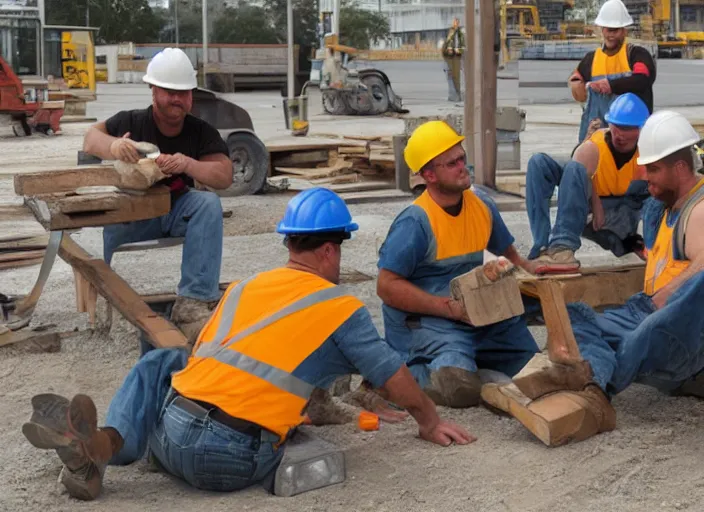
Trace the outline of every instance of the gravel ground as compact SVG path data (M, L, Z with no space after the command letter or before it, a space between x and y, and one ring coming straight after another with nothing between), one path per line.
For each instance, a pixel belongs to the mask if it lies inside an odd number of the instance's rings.
M91 511L211 510L324 511L343 510L372 511L640 511L704 510L703 434L698 422L704 417L704 405L695 399L666 397L649 388L636 384L613 400L618 414L618 429L577 444L554 449L544 447L513 419L496 416L485 409L441 410L442 415L464 425L479 438L472 446L443 448L419 441L411 419L399 425L383 425L377 433L360 432L352 425L317 427L315 433L345 451L347 478L343 484L286 499L270 496L257 486L235 494L201 493L164 474L151 472L146 462L107 470L104 495L97 502L81 503L67 497L55 483L61 467L55 454L36 450L27 443L19 429L31 414L30 396L46 391L72 396L76 392L90 392L102 414L139 353L136 330L117 315L109 332L88 331L86 315L75 313L73 275L68 265L57 260L33 319L34 324L54 323L62 330L78 329L76 335L64 340L61 352L49 354L27 354L9 346L0 349L0 439L0 510ZM286 197L271 195L224 200L224 206L234 211L226 223L222 280L238 279L283 264L287 255L273 228L284 209ZM0 137L0 205L21 202L13 195L11 175L37 165L72 165L86 125L67 125L63 137L18 139ZM376 276L376 253L394 216L404 207L404 203L353 205L351 209L361 228L357 236L344 246L342 266ZM116 255L114 267L139 293L173 291L179 279L180 247ZM524 136L524 158L538 148L564 154L566 141L574 140L576 127L537 130L530 126ZM7 294L27 293L36 279L38 266L0 272L0 291ZM524 212L503 214L523 254L529 249L530 233ZM365 301L381 331L380 302L375 293L375 280L351 285L351 290ZM101 229L83 229L75 238L90 252L101 255ZM587 264L614 260L590 243L585 243L578 256ZM1 225L15 232L36 228L32 223L16 221ZM544 345L545 329L533 328L536 339Z

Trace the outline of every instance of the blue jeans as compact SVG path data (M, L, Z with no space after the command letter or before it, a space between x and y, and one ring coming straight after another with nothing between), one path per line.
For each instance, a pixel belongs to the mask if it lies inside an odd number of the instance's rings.
M171 374L185 368L188 357L187 351L180 349L156 349L145 354L131 370L109 405L105 427L115 428L124 440L123 448L110 461L110 465L126 465L141 459L148 447L165 470L199 489L217 491L232 491L244 488L272 477L283 456L284 449L273 447L278 440L264 430L262 436L253 437L234 430L208 417L198 417L180 408L174 401L175 396L171 391Z
M104 259L109 265L116 248L122 244L133 243L167 237L185 237L181 267L181 278L178 288L178 295L204 301L211 301L220 299L219 282L222 256L223 232L222 205L219 198L215 193L207 191L190 190L177 198L171 206L171 211L162 217L140 221L105 226L103 231L104 251Z
M592 192L592 186L585 167L581 164L572 160L562 163L543 153L536 153L530 159L527 166L526 187L526 204L533 241L533 245L528 257L532 259L538 257L543 247L562 246L577 251L581 246L581 236L594 231L586 228L591 207L590 200ZM603 197L602 202L605 214L605 222L603 227L598 233L604 232L613 235L614 240L605 242L611 251L620 256L614 248L620 246L620 241L632 234L636 233L642 201L635 200L635 196ZM556 222L551 231L549 208L555 187L559 187ZM639 188L640 183L633 182L633 194L641 192ZM602 240L596 240L603 246ZM586 237L593 239L594 235Z
M704 316L701 311L704 300L704 270L688 280L675 291L662 309L656 310L649 296L639 293L631 297L625 305L598 314L581 302L567 306L574 333L582 355L591 365L595 382L611 396L622 391L634 382L643 382L665 391L673 390L704 368Z
M420 326L411 327L411 344L407 364L414 377L422 388L429 384L430 373L444 367L461 368L474 373L480 368L499 371L511 377L521 370L539 349L529 330L524 316L520 316L482 327L473 327L462 323L434 317L422 317Z
M583 142L586 136L589 124L594 119L600 119L604 128L606 124L605 116L609 109L611 104L616 97L615 95L598 93L591 89L587 88L587 101L582 114L578 139L579 144ZM609 78L616 78L620 75L613 75Z

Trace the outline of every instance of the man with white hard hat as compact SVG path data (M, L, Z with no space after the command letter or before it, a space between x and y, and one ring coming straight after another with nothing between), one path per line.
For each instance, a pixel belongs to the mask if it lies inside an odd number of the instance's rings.
M232 166L227 146L215 128L206 122L190 114L193 89L197 88L196 73L187 55L181 49L167 48L153 57L143 78L152 90L152 105L145 109L122 111L90 128L84 139L84 151L103 159L136 163L141 157L135 142L148 142L158 146L160 153L155 161L167 178L161 182L171 188L171 212L163 217L148 220L104 226L104 260L109 264L116 248L123 244L165 237L185 237L177 299L170 317L192 342L220 297L219 284L223 235L222 207L218 196L213 192L193 189L195 181L213 189L226 189L232 182Z
M606 125L605 116L611 103L615 97L628 92L635 93L648 105L649 113L653 113L653 84L656 78L656 68L652 57L648 50L642 47L626 42L627 27L635 23L621 0L608 0L602 5L594 24L600 27L604 41L602 47L586 54L570 77L568 82L574 99L581 103L586 102L581 121L579 136L580 144L587 136L590 123L600 120L602 127Z
M591 397L580 438L614 428L616 416L609 400L635 382L645 383L669 394L704 397L704 317L701 313L704 296L704 180L697 173L693 146L702 139L683 115L670 111L658 111L649 118L642 129L638 143L639 152L638 163L645 166L649 190L652 197L644 208L643 233L648 252L643 291L634 295L622 306L599 313L582 303L568 305L570 321L583 358L589 365L591 377L580 376L557 366L541 374L531 383L537 387L530 393L534 399L556 391L571 395L588 393Z

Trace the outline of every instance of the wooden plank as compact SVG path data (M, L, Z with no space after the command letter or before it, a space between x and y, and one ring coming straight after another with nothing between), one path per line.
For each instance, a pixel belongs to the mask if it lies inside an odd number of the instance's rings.
M342 146L366 146L366 142L350 140L328 140L312 141L310 137L300 142L294 140L283 142L275 142L273 141L266 144L267 149L270 153L299 151L310 150L317 150L335 148L335 149Z
M0 347L13 346L20 348L23 352L32 353L51 353L60 351L61 347L61 338L73 333L73 331L61 333L38 328L39 329L12 331L0 334Z
M364 135L344 135L343 138L346 139L356 140L369 141L379 141L381 140L381 136Z
M338 161L334 166L311 169L306 169L291 167L275 167L276 171L281 173L299 176L305 179L311 179L326 178L336 176L342 174L355 172L351 170L352 162Z
M45 252L42 248L37 250L18 251L8 252L0 252L0 262L6 262L26 260L37 259L42 259Z
M95 211L81 211L74 213L64 213L61 207L69 201L75 206L79 201L71 197L65 198L43 200L38 197L27 199L27 204L39 222L48 230L72 229L83 227L94 227L126 222L156 218L167 214L171 208L169 188L163 186L156 186L147 190L144 195L138 195L123 193L117 195L118 199L109 201L104 206L115 209ZM102 198L91 204L91 196L76 196L83 201L83 208L97 208Z
M394 201L413 201L414 195L392 188L388 189L367 191L363 192L353 192L341 193L340 196L347 204L357 204L380 203Z
M326 187L336 192L358 192L378 190L386 190L391 189L395 191L393 181L373 181L364 181L350 184L332 185Z
M288 167L294 167L307 164L315 164L328 161L330 149L321 149L323 150L318 150L294 152L287 154L275 155L272 159L273 166Z
M17 237L18 236L8 235L0 239L0 252L10 251L42 249L47 247L49 236L48 234L41 234L43 235L35 236L28 235Z
M43 256L39 258L20 260L16 260L4 262L0 262L0 270L4 270L29 266L41 264L43 260Z
M167 320L153 311L129 285L107 265L104 260L93 257L82 248L68 236L64 236L59 249L59 256L72 266L78 272L113 306L131 323L143 331L156 348L187 347L187 340L183 333Z
M120 176L111 164L101 164L103 165L80 166L71 168L48 171L17 174L14 177L14 190L17 195L30 196L63 191L73 191L79 187L105 185L120 186Z
M550 361L567 365L578 364L582 359L572 329L560 283L550 279L535 282L540 299L543 315L548 333L547 345Z
M341 155L366 155L367 151L367 147L340 147L337 152Z

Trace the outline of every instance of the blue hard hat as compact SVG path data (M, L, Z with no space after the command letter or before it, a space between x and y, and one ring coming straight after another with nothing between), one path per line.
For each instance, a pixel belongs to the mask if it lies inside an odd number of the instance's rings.
M605 116L607 123L619 126L625 126L641 128L644 124L650 114L646 105L638 96L633 93L625 93L614 99L610 106L608 111Z
M334 192L326 188L316 187L299 193L289 201L283 219L277 224L277 232L286 235L308 234L332 232L350 232L358 230L358 225L352 221L351 215L343 199Z

